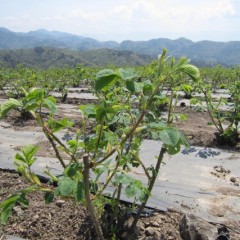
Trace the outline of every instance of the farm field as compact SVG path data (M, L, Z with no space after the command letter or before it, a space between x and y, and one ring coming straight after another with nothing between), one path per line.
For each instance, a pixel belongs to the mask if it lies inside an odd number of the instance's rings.
M236 240L240 238L240 214L239 210L240 182L239 168L240 164L239 125L239 80L233 83L234 87L229 90L222 90L214 89L213 95L208 86L199 93L200 84L193 89L193 84L198 84L194 79L193 83L187 78L167 83L158 94L154 89L154 80L142 83L138 80L133 86L130 80L137 78L131 70L121 71L121 77L128 83L123 88L116 72L103 72L97 79L98 89L92 87L92 83L86 82L79 88L71 88L67 85L59 91L52 87L48 93L58 99L56 103L48 97L51 102L45 101L44 109L32 105L29 109L36 110L36 114L41 113L41 121L46 123L53 112L55 121L60 125L61 119L68 118L73 122L65 124L53 139L63 148L69 141L76 140L76 133L78 129L84 130L84 136L79 135L79 139L85 136L99 136L91 147L97 146L91 157L97 156L104 159L109 153L109 167L120 153L116 150L111 154L118 142L114 139L116 135L125 143L124 133L128 136L128 129L124 132L118 132L118 128L123 129L127 126L131 128L143 114L137 111L143 109L145 99L149 110L146 115L143 124L134 129L131 142L139 132L142 139L139 145L137 137L135 143L139 147L131 149L133 154L139 153L139 163L133 162L129 170L123 165L120 172L133 179L138 180L147 186L151 175L147 172L156 162L155 156L159 154L159 150L166 147L167 152L164 156L158 176L154 181L154 186L151 190L151 195L146 204L147 209L144 217L144 210L138 223L138 239L182 239L187 230L186 220L183 216L191 218L192 214L203 219L201 224L206 224L209 236L217 238L222 234ZM32 193L29 209L19 206L13 207L13 213L8 223L0 228L0 236L15 235L29 239L50 239L80 239L96 239L95 230L83 205L74 203L65 196L60 200L61 193L50 205L44 205L44 195ZM63 173L64 165L56 157L56 150L46 136L36 120L28 115L18 111L9 111L0 122L1 141L0 148L1 155L0 170L1 178L0 183L2 187L0 198L1 202L12 192L21 189L29 184L15 173L10 173L20 167L13 164L15 154L20 151L23 146L30 144L36 144L39 148L35 156L39 159L31 165L32 171L43 180L50 177L43 169L48 168L52 174L58 176ZM127 207L129 201L134 203L142 186L134 194L122 193L120 199ZM113 106L106 116L109 122L103 118L104 114L98 116L98 106ZM62 153L64 163L68 165L77 155L66 151ZM175 127L185 136L190 146L187 146L181 137L175 141ZM112 196L116 187L113 182L102 191ZM104 182L111 175L106 171L99 176L99 183ZM124 226L119 239L126 239L128 227ZM135 208L127 216L126 224L133 219ZM119 108L120 103L124 103L127 97L130 105ZM1 106L8 101L5 94L0 100ZM84 113L91 119L83 124ZM144 124L154 126L150 133ZM195 78L194 73L186 70L187 75ZM106 135L102 147L99 141ZM163 137L161 131L168 134L169 138ZM27 101L37 99L38 94L29 100L26 96ZM121 97L122 89L128 93ZM123 151L128 154L128 144ZM124 180L119 180L119 184L125 184ZM228 113L234 117L234 121L230 118ZM80 150L78 156L84 156ZM154 110L149 106L154 103ZM115 116L120 116L114 123ZM150 110L154 119L148 114ZM56 104L57 112L52 104ZM185 98L190 93L190 99ZM133 94L137 99L131 99ZM23 105L17 105L18 110ZM172 144L177 145L172 150ZM212 120L216 124L209 124ZM129 117L124 118L127 112ZM84 142L86 147L89 142ZM101 151L106 151L104 156ZM141 196L137 202L141 202Z

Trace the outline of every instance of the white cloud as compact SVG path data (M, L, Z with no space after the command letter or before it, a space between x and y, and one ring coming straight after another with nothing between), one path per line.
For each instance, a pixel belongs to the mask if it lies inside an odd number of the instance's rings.
M162 20L163 19L180 19L178 20L185 19L192 20L192 17L197 18L204 18L223 17L226 15L234 15L236 12L234 6L230 0L214 0L208 1L210 0L196 1L182 1L178 4L173 4L181 1L172 1L174 0L166 1L158 1L154 0L145 2L141 0L134 4L133 4L132 8L137 11L140 9L144 9L147 14L151 18ZM189 4L185 4L185 2L189 2Z
M107 11L101 10L103 11L87 11L83 9L77 9L71 12L69 15L70 18L76 18L87 20L93 22L97 22L105 20L117 19L124 20L131 20L132 15L132 11L128 6L124 5L120 5L111 9L107 9Z
M104 9L96 10L86 9L80 8L73 11L69 14L69 18L73 18L88 21L91 30L91 24L99 24L106 28L117 28L118 30L130 31L133 27L135 30L143 28L154 31L154 29L158 29L176 31L182 31L193 28L191 27L196 25L200 28L205 28L209 21L223 18L227 16L234 16L237 12L231 0L210 0L196 1L182 0L184 1L176 0L168 0L170 1L162 0L151 0L147 1L141 0L136 1L131 1L125 4L118 4L118 1Z

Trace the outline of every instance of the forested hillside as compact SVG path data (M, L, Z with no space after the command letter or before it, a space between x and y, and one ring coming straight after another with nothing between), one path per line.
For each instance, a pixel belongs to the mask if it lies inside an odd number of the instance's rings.
M124 51L109 49L101 49L91 50L83 52L66 49L53 48L41 47L36 47L32 49L3 50L0 51L0 66L7 67L15 67L19 64L29 67L41 68L58 67L68 66L69 67L73 67L79 64L86 66L98 67L110 65L121 66L136 66L145 65L149 63L153 58L147 55L142 55L132 52L124 50Z

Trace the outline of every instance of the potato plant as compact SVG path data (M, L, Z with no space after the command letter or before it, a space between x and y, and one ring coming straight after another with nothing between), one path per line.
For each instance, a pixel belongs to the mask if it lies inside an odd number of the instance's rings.
M124 209L119 206L122 194L132 199L139 207L130 228L128 239L132 239L137 222L150 196L164 158L164 154L175 154L179 152L182 145L188 146L186 139L177 129L172 126L171 121L164 121L157 106L162 97L162 86L170 79L174 80L175 76L187 75L194 81L199 80L199 70L194 66L189 64L187 59L182 58L177 61L166 56L167 51L163 50L157 61L155 77L152 81L148 80L138 81L139 75L132 69L106 69L97 73L95 83L95 91L99 98L99 104L81 105L80 109L82 122L81 128L76 131L74 138L65 142L59 138L56 133L73 126L73 122L65 118L58 120L54 118L57 108L54 98L48 97L43 89L34 89L26 94L24 101L24 109L30 112L36 120L55 151L56 156L63 167L63 172L62 176L57 177L48 172L52 182L57 182L57 187L54 189L43 184L32 170L31 166L38 160L35 156L38 147L31 145L21 148L21 153L17 153L15 159L19 172L28 180L31 186L12 195L0 205L2 223L6 223L9 216L15 204L28 205L27 193L38 191L44 192L46 204L52 202L56 196L67 198L71 197L77 202L85 203L99 239L118 239L121 230L124 213ZM145 133L161 141L162 145L154 166L148 167L143 162L139 153ZM111 215L109 222L100 222L100 216L103 212L104 207L98 208L102 204L110 203ZM136 179L130 174L133 167L143 168L147 184ZM1 116L3 117L11 110L12 98L1 106ZM110 200L103 196L109 185L114 189ZM90 122L94 133L88 134L86 127ZM49 118L43 118L43 109L50 111ZM64 156L68 155L67 161Z

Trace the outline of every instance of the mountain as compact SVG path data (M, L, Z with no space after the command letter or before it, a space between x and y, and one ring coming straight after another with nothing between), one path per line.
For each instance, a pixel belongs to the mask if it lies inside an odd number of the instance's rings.
M75 50L87 50L103 48L116 48L118 45L118 43L113 41L101 42L94 39L67 33L55 31L49 31L42 29L35 31L31 31L27 33L21 33L13 32L5 28L0 28L0 49L12 49L29 48L33 48L38 46L47 47L63 48L67 48Z
M195 42L185 38L181 38L174 40L172 40L165 38L152 39L147 41L135 41L127 40L120 43L113 41L108 41L102 42L94 39L68 33L55 31L49 31L42 29L25 33L13 32L5 28L0 28L0 49L25 49L38 47L42 47L66 49L81 51L96 50L93 54L103 54L99 49L110 49L120 51L132 52L138 55L148 55L151 59L156 57L161 53L163 48L167 48L169 50L169 54L176 57L185 56L191 59L193 63L199 66L204 66L220 64L226 66L233 66L240 63L240 41L228 42L201 41ZM97 57L99 62L100 56ZM107 50L103 50L105 54ZM90 51L88 54L92 54Z
M36 47L34 48L30 48L10 50L0 50L0 66L13 68L20 64L28 67L41 68L41 69L53 67L62 67L66 66L70 67L74 67L78 64L81 64L85 66L97 67L101 67L109 65L120 66L118 67L129 66L134 66L145 65L154 59L147 55L139 54L132 52L123 50L105 49L97 49L81 52L67 49L42 47Z

